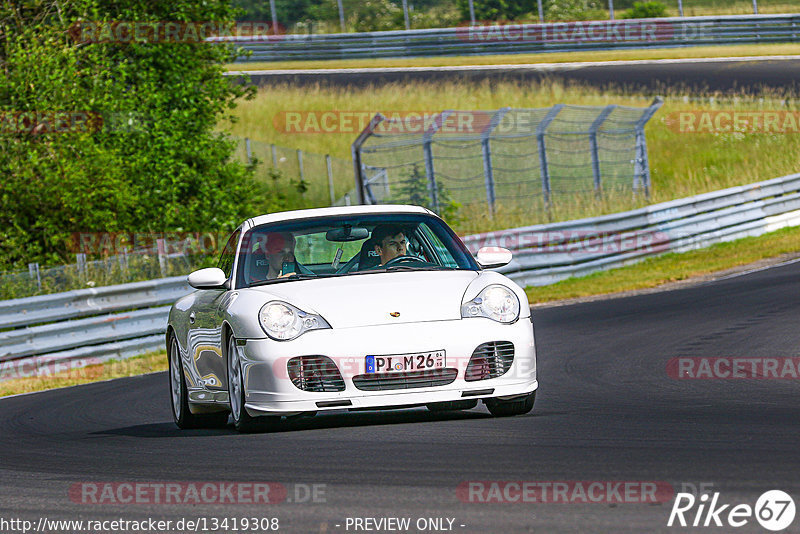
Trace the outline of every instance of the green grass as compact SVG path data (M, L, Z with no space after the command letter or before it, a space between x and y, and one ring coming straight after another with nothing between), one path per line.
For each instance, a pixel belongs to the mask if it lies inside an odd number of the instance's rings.
M800 55L800 44L756 44L749 45L701 46L696 47L631 50L590 51L551 53L533 53L468 56L405 58L362 59L311 61L252 62L228 64L226 68L231 71L278 70L331 68L430 67L441 66L490 65L503 65L600 61L644 60L667 59L788 55Z
M354 130L343 133L289 133L279 130L272 121L284 111L387 111L493 110L506 106L524 108L548 107L558 103L599 106L614 104L643 107L650 103L653 96L628 93L623 90L609 90L601 93L594 88L551 81L538 83L494 82L471 83L454 81L443 83L397 83L374 87L356 88L340 88L321 85L301 87L278 85L260 89L255 100L241 102L237 111L240 120L230 127L234 134L320 154L330 154L347 161L350 157L351 144L358 133ZM646 130L652 180L651 202L655 203L783 176L799 171L800 151L799 134L712 134L680 133L667 119L681 110L798 110L797 100L780 94L767 92L759 96L745 94L723 97L694 99L667 92L665 96L665 104L648 124ZM494 218L490 219L482 207L464 211L459 219L449 221L459 233L465 234L561 220L567 220L627 210L643 205L626 195L607 198L601 202L577 196L560 200L549 215L531 206L500 206ZM306 179L315 182L320 193L308 202L313 205L328 205L325 173L318 173ZM353 187L352 169L344 169L335 175L338 194Z
M717 244L707 248L683 253L671 253L651 258L636 264L611 270L598 272L584 277L572 278L547 286L525 288L531 304L547 302L564 299L614 293L639 289L656 287L666 283L678 281L727 269L786 254L800 252L800 227L780 229L758 237L749 237L725 243Z
M17 394L33 392L94 382L161 371L165 371L168 367L166 351L150 353L127 359L110 361L103 364L72 369L51 375L16 378L0 382L0 397Z

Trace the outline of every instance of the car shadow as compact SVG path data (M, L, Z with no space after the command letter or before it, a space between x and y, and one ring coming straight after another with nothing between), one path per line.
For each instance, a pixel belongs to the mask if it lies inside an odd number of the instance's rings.
M284 418L279 422L269 425L257 433L269 433L292 432L337 428L396 425L401 424L424 423L488 419L493 418L490 414L478 411L431 412L424 408L418 409L362 411L330 411L312 417L298 416ZM227 427L216 429L197 429L181 430L171 422L160 422L96 431L91 435L114 435L145 438L186 437L210 437L234 433L237 432L230 422Z

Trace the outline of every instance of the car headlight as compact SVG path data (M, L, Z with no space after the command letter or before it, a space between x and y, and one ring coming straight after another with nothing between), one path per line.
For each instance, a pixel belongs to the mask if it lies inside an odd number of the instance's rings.
M259 312L259 320L262 327L270 338L280 341L285 341L295 339L307 331L319 329L332 328L321 316L307 313L287 303L279 301L272 301L264 305Z
M520 303L518 297L513 291L506 287L501 285L490 285L483 289L477 297L470 301L462 304L461 311L462 318L481 317L485 317L503 323L511 323L517 320L520 314Z

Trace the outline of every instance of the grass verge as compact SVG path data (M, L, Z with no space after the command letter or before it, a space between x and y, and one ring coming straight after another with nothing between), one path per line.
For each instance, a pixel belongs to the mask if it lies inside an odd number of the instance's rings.
M582 51L578 52L505 54L493 55L407 58L353 59L317 61L289 61L232 63L225 67L230 71L316 69L411 67L462 66L485 65L506 65L574 62L673 59L789 55L800 55L800 44L761 44L759 45L727 45L635 50Z
M717 244L707 248L683 253L671 253L651 258L636 264L611 270L594 273L584 277L568 279L548 286L525 288L531 304L548 302L565 299L608 294L655 287L668 283L684 280L778 256L783 254L800 252L800 226L778 230L756 237L749 237L725 243Z
M597 273L585 277L569 279L549 286L525 288L531 304L550 302L569 298L593 296L654 287L751 263L761 260L800 251L800 227L782 229L762 236L745 238L686 253L673 253L649 259L634 265ZM133 358L74 370L52 376L23 378L0 382L0 396L50 389L115 378L166 370L168 366L165 352L156 352Z
M101 364L72 369L54 373L52 375L14 378L0 382L0 397L17 394L26 393L76 385L167 370L168 365L165 351L158 351L122 360L114 360Z
M542 108L561 103L588 106L618 105L640 107L648 106L654 97L618 89L600 91L596 88L554 80L520 83L511 81L473 82L463 80L437 83L398 83L360 88L346 88L317 85L300 87L284 84L261 88L254 99L240 102L237 109L238 121L228 127L234 135L277 145L299 148L311 153L333 155L344 161L350 158L351 144L361 130L357 120L338 123L329 131L303 126L288 128L284 119L286 115L357 112L366 117L380 110L389 114L409 112L432 114L444 109L467 110L495 110L506 106L514 108ZM710 116L716 112L773 111L781 113L792 112L788 118L794 118L800 110L795 96L766 91L757 95L744 92L734 95L711 95L700 98L690 97L677 90L665 90L665 104L646 126L652 188L650 203L656 203L769 179L797 172L800 159L799 126L776 133L725 132L701 133L682 131L678 119L684 111ZM643 198L632 199L630 195L606 195L600 202L575 195L562 195L552 203L551 212L546 213L537 199L516 203L503 201L492 218L488 218L480 192L475 194L476 209L448 222L462 235L548 222L569 220L629 210L642 206ZM325 171L305 174L312 186L306 196L310 207L329 205ZM336 198L353 187L352 168L333 173ZM421 157L421 151L397 151L395 163L406 164ZM289 157L277 169L294 179L293 157ZM481 169L470 167L460 174L469 177Z

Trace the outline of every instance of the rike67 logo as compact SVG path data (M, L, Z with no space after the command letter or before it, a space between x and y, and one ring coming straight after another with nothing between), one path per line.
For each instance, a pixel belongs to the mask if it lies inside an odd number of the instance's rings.
M710 496L704 493L698 499L692 493L677 493L668 521L666 526L697 527L729 527L738 528L750 524L754 518L763 528L772 531L782 531L791 525L795 517L795 504L791 496L780 490L771 490L762 494L757 500L754 506L744 503L735 504L725 503L721 500L719 491Z

